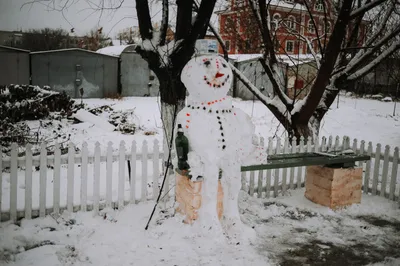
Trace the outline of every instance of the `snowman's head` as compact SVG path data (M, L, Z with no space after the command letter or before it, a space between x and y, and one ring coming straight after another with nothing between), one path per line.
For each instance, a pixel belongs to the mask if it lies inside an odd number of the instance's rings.
M181 80L189 92L190 96L195 99L202 100L217 100L226 96L231 86L233 78L232 70L227 62L222 57L215 55L204 55L202 56L195 56L186 64L181 73Z

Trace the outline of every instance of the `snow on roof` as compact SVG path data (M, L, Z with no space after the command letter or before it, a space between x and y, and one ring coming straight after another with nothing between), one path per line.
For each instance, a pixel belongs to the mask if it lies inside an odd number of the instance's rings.
M71 51L77 51L82 52L91 53L99 55L97 52L95 52L88 50L77 48L70 48L66 49L62 49L54 50L43 51L31 52L31 54L40 54L51 53L55 53ZM115 57L117 56L108 55L104 54L100 54L100 55L105 56Z
M132 47L133 50L135 46L136 47L137 46L133 44L131 45L123 45L111 46L99 49L98 51L97 49L97 53L104 54L104 55L119 56L128 48Z
M272 6L279 7L288 8L296 10L306 10L305 6L301 4L292 2L290 2L282 0L270 0L269 2L269 6L272 7Z
M262 58L263 56L263 54L231 54L227 56L230 57L228 58L236 62L240 62Z
M306 63L308 63L314 61L314 58L312 54L296 54L294 55L277 55L277 57L279 61L287 64L290 66ZM256 60L263 57L263 54L231 54L227 56L235 62L240 62L252 60ZM320 59L320 55L316 55L319 57Z
M293 55L277 55L278 59L282 62L287 64L290 66L302 64L307 63L309 63L316 60L312 54L295 54ZM320 58L322 57L318 54L317 57Z
M17 48L6 46L0 45L0 48L3 49L16 51L29 53L30 52L29 50L25 50Z

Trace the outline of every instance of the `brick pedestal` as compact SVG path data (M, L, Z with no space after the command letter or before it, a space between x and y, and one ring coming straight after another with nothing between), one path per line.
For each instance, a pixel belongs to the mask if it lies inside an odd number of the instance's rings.
M186 216L184 222L190 224L198 218L198 210L201 205L202 195L201 197L202 182L201 180L197 181L192 181L185 175L176 172L176 183L175 192L176 200L179 204L176 211ZM219 219L223 218L222 217L223 211L223 192L220 180L218 182L217 209Z
M333 168L318 166L307 166L305 185L306 189L305 193L305 197L315 203L335 209L357 203L361 203L362 172L362 168Z

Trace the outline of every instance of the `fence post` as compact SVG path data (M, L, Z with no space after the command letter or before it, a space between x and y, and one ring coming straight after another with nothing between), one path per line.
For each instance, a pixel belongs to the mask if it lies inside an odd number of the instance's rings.
M88 146L87 142L83 142L82 147L82 154L81 173L81 189L80 193L81 205L81 210L83 211L87 211L87 193L88 173Z
M74 188L74 178L75 152L75 147L73 143L71 143L73 142L69 143L68 152L68 159L67 178L67 183L68 181L67 188L67 209L69 212L73 212L73 208Z
M119 168L118 175L119 173L118 190L118 209L121 210L124 206L124 201L125 197L124 193L125 177L125 142L123 141L121 141L119 147Z
M399 148L397 147L395 147L393 157L392 167L391 178L390 186L389 199L394 200L395 200L395 196L396 182L398 168L399 158ZM399 193L399 202L400 200L400 191Z
M369 190L369 183L371 168L371 160L368 160L366 164L366 166L364 178L364 193L368 194ZM372 154L372 142L369 142L367 152L368 156L371 156Z
M93 174L94 172L93 181L93 214L96 215L99 213L99 206L100 196L99 198L100 188L100 158L101 154L100 143L96 141L95 145L94 156L94 169Z
M386 144L384 154L384 159L382 171L381 189L380 194L380 196L384 197L389 195L387 193L386 195L387 182L388 170L389 164L389 160L390 146Z
M381 148L381 144L379 143L378 142L375 154L374 171L373 178L372 195L376 195L377 193L377 188L379 180L379 176L380 160Z
M131 152L131 169L130 188L130 202L134 204L136 203L136 160L136 141L132 141Z
M112 179L113 159L113 144L110 140L107 145L106 158L106 207L111 209L112 205Z
M268 198L270 197L271 183L272 173L271 175L271 170L268 169L266 175L266 197ZM268 140L268 155L272 155L273 153L273 142L272 137L269 137Z
M148 149L147 142L148 141L144 140L142 146L142 175L141 194L141 201L143 202L147 200L147 161Z
M156 200L158 196L159 192L159 179L160 175L159 168L159 143L157 139L155 139L153 145L153 199Z
M11 146L11 156L10 183L10 219L14 222L18 221L17 220L17 187L18 175L17 171L18 165L18 148L16 143L12 143Z
M32 146L29 142L26 146L26 150L25 155L26 156L25 161L25 218L27 219L31 219L32 215Z
M280 169L278 168L279 169L275 169L274 174L274 197L277 197L278 195L278 190L280 174ZM276 146L276 150L275 154L279 154L281 151L281 141L279 137L277 139Z
M290 169L290 189L294 190L293 189L295 188L294 183L294 177L295 169L296 168L292 167ZM296 153L297 147L296 149L297 141L296 137L293 137L292 140L291 152L294 153Z
M41 146L40 157L40 197L39 212L39 216L41 217L45 217L46 213L46 201L47 183L46 185L47 179L47 156L46 143L42 142Z
M54 157L54 171L53 176L54 180L53 187L53 209L54 213L60 213L60 173L61 155L60 144L56 142L55 146Z
M297 167L297 182L296 186L297 188L301 188L303 173L303 171L304 167ZM304 151L304 138L302 135L300 138L300 144L299 153L303 153Z

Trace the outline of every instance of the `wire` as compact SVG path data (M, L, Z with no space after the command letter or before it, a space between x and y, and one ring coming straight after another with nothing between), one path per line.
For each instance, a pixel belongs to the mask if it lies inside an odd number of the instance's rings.
M161 195L165 184L166 178L167 180L168 171L171 159L172 149L174 135L174 131L177 113L178 105L177 103L173 106L175 107L174 112L174 114L172 124L171 136L168 151L168 157L165 169L163 180L157 199L152 211L152 212L146 225L145 230L147 230L160 200ZM165 127L164 121L163 123L164 127ZM170 191L166 192L169 193L169 192Z

